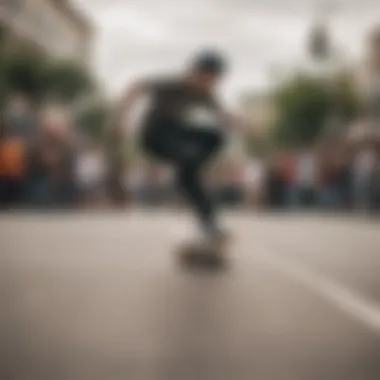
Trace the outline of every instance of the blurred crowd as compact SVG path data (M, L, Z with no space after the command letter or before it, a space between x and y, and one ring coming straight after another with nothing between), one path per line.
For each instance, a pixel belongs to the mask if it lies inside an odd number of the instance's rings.
M380 205L380 145L378 141L368 138L352 143L334 140L302 148L294 152L282 154L272 164L268 173L267 190L267 203L273 207L299 208L316 207L328 210L351 210L374 211L379 209Z
M121 207L127 203L150 206L168 205L182 205L182 199L176 190L171 170L159 164L141 160L135 164L126 167L116 159L114 149L108 150L105 144L97 143L75 132L73 126L40 110L38 112L26 98L19 95L12 98L2 119L2 133L0 143L0 200L1 208L55 209L60 208L94 208L113 206ZM214 165L205 174L205 183L213 193L216 201L226 206L239 206L268 209L284 209L317 208L327 210L378 210L380 206L380 142L369 136L354 142L348 142L342 139L332 139L286 152L279 152L267 160L251 157L239 162L231 159Z
M316 209L324 211L363 211L374 212L380 210L380 141L369 136L355 141L347 141L338 138L323 141L286 152L280 152L267 159L251 157L241 160L232 159L211 166L205 173L205 183L213 194L215 201L224 206L257 209L280 209L285 210ZM144 168L135 168L135 171L128 171L125 184L136 203L151 205L179 203L169 170L158 165L150 165Z
M106 150L99 145L74 132L75 128L65 119L54 116L46 109L37 108L25 97L19 94L10 98L1 121L0 158L0 200L1 208L30 208L34 209L65 208L73 208L94 200L99 203L104 189L106 170Z

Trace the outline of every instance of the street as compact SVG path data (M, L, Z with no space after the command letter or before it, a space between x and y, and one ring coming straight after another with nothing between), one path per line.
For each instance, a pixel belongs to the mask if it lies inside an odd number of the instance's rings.
M380 226L378 222L350 216L307 214L302 215L233 213L225 215L226 225L232 230L234 239L230 252L230 267L224 271L187 271L180 268L175 261L175 248L191 227L191 221L188 215L172 211L135 211L115 213L17 214L0 216L0 298L1 306L0 321L2 370L1 379L30 380L38 379L115 380L379 380L380 375Z

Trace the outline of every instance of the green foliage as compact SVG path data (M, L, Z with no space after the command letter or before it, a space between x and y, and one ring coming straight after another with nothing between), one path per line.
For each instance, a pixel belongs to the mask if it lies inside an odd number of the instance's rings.
M0 59L0 109L2 109L6 99L7 93L7 85L6 76L4 72L4 70L2 70L2 65L3 63Z
M5 56L1 61L1 75L3 79L4 90L11 92L21 92L26 94L35 99L40 100L46 90L45 71L47 67L46 61L40 56L36 54L26 54L18 53Z
M4 48L6 37L7 30L6 29L3 25L0 25L0 53L2 53Z
M348 122L354 118L357 117L360 111L360 98L356 90L354 82L351 74L347 72L341 72L334 78L333 89L333 93L334 107L338 115L339 115L343 122Z
M274 97L275 104L277 108L278 117L273 130L273 136L276 142L285 145L295 145L313 141L323 130L324 123L331 109L331 104L330 95L325 86L322 82L315 79L300 75L278 89Z
M47 98L70 103L75 101L80 97L93 91L95 87L93 79L86 69L80 65L72 62L53 61L38 53L22 52L4 52L0 56L0 96L5 93L20 92L24 93L37 102Z
M277 144L285 146L292 146L306 144L312 142L323 134L327 125L327 122L332 115L337 116L343 125L356 116L359 108L359 101L354 89L353 81L350 75L346 73L341 73L329 80L323 80L305 75L299 75L279 87L275 93L273 98L278 116L272 130L273 138Z
M108 106L104 104L92 104L83 110L79 112L76 118L76 124L82 133L87 136L97 141L101 141L105 137L110 113Z
M85 94L87 94L94 90L93 80L89 74L81 65L70 62L53 62L47 69L45 77L47 88L47 95L53 98L66 102L70 102Z

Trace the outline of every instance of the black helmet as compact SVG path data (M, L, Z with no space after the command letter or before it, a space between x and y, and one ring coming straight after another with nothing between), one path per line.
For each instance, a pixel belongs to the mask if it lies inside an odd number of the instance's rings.
M203 51L198 54L195 58L193 62L193 69L201 71L205 71L217 75L222 75L226 71L227 67L226 61L223 56L219 53L214 51L209 50L207 51Z

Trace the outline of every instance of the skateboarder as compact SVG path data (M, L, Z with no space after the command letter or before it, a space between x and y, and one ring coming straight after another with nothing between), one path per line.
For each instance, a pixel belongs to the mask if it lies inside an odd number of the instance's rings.
M234 124L235 118L223 111L216 100L215 91L217 86L227 70L227 64L222 55L211 51L203 51L193 59L185 73L178 77L151 79L139 81L128 89L117 110L115 119L116 125L120 127L121 118L130 112L136 101L144 95L150 96L150 106L144 116L140 137L141 144L148 154L155 159L161 160L172 165L176 171L176 179L179 187L198 217L203 235L207 240L211 239L220 241L226 237L225 232L219 227L215 208L210 195L206 191L201 181L201 171L206 163L221 149L225 140L225 126Z

